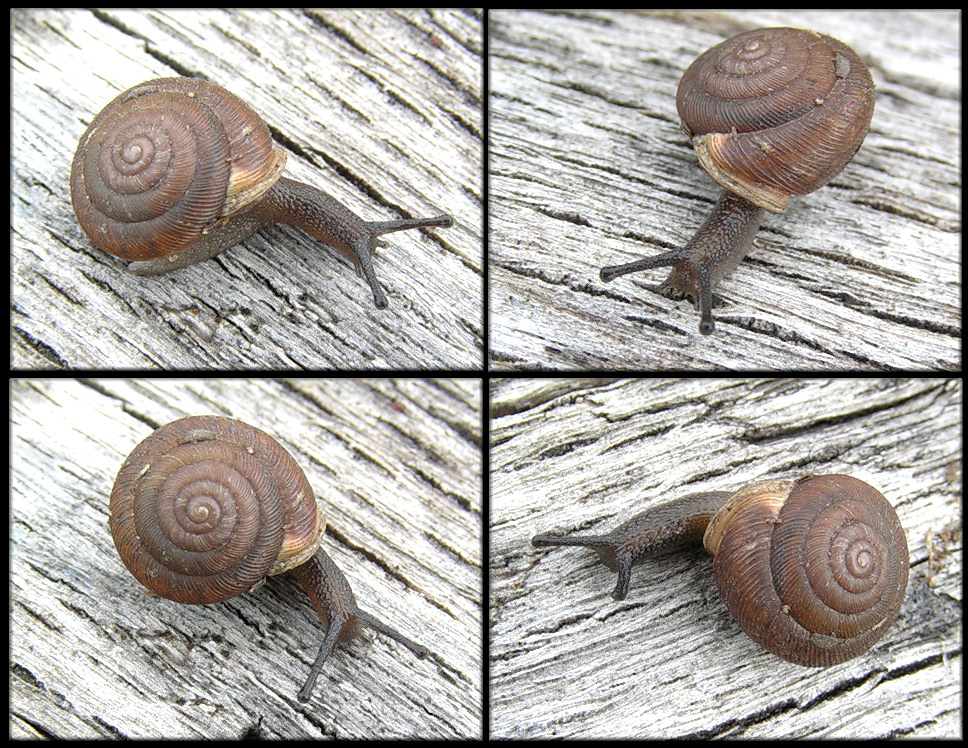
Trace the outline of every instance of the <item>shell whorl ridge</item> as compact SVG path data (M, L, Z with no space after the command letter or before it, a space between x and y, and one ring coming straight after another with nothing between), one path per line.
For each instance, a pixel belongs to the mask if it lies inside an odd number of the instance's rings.
M139 444L121 466L111 494L109 525L120 557L134 576L156 594L183 603L214 603L236 596L260 584L266 576L281 573L306 561L317 549L326 526L305 475L286 450L269 435L240 421L216 416L192 416L164 425Z
M868 68L851 48L835 39L809 31L789 28L765 28L739 34L706 51L691 64L681 79L677 94L677 106L683 128L690 136L702 165L720 185L773 212L784 212L790 196L807 194L824 185L844 167L860 146L868 130L874 107L874 85Z
M221 87L197 79L171 78L148 81L121 93L97 115L80 140L71 168L71 193L74 210L85 233L100 248L124 259L145 260L171 255L187 247L222 218L244 209L276 183L285 165L285 153L274 149L268 127L246 103Z
M759 494L765 501L752 496L741 506L730 509L732 516L717 539L714 566L718 583L727 606L749 636L774 654L796 663L816 667L833 665L863 653L891 627L905 596L909 565L906 539L894 509L880 493L866 483L845 475L809 476L789 484L785 500L776 497L772 484Z

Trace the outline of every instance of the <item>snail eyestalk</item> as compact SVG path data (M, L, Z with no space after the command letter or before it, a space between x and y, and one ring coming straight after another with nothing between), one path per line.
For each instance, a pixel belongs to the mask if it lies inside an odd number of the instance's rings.
M627 596L630 585L632 567L635 562L634 553L631 549L623 547L614 534L599 536L560 536L548 534L540 534L532 537L532 545L536 547L559 546L581 546L590 548L596 551L602 561L609 569L618 573L618 579L615 588L612 593L613 598L617 600L624 600Z
M303 702L307 702L320 672L327 659L335 647L347 621L339 621L331 620L318 653L305 682L298 695L298 699Z
M345 627L352 622L347 619L336 621L331 621L316 658L311 668L304 685L298 695L300 701L305 702L309 700L312 689L324 664L338 642ZM424 647L414 642L378 619L363 611L357 610L355 618L358 622L366 625L401 643L413 652L418 658L423 659L427 657L429 651Z
M426 647L416 643L387 624L369 614L364 611L357 611L357 617L360 622L368 626L390 638L402 644L420 659L424 659L428 656L429 652Z
M645 258L621 265L607 266L601 269L600 276L602 281L609 282L618 277L635 272L660 267L677 265L683 258L684 254L682 248L654 256Z

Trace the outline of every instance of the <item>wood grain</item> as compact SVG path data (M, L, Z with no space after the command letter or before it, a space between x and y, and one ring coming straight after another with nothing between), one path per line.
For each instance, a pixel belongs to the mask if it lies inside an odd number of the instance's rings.
M471 738L482 736L482 626L481 386L479 380L14 380L12 387L10 734L16 737L97 738ZM421 661L400 645L372 632L337 648L325 666L309 703L296 699L319 645L322 628L304 591L292 577L273 578L257 590L211 606L183 605L149 595L121 564L107 527L108 499L115 475L126 455L157 426L188 414L226 415L249 422L277 438L303 468L326 514L328 526L322 546L347 576L359 603L432 651Z
M482 11L226 11L20 10L12 12L13 100L12 362L17 368L397 368L479 369L483 357L482 124ZM202 77L239 95L264 118L278 146L288 152L287 175L325 190L368 221L452 213L454 228L398 233L377 254L374 268L390 299L387 310L375 309L370 291L348 261L295 228L272 226L213 260L164 276L145 278L129 275L124 262L97 249L80 230L69 199L69 171L78 140L96 113L120 92L147 79L180 75Z
M493 380L491 437L490 600L491 727L494 738L746 738L953 737L961 734L962 557L961 522L963 388L960 380L827 380L654 379L612 381ZM601 534L646 509L697 491L734 489L763 477L788 478L810 473L849 473L878 487L895 507L907 536L911 568L907 596L896 624L867 655L828 669L801 668L768 654L744 634L720 598L709 556L699 547L636 565L628 598L618 603L609 596L616 579L587 548L534 549L529 538L540 532Z
M493 369L620 370L714 369L959 370L961 365L960 15L952 12L725 12L517 11L493 11L489 18L490 360ZM698 333L698 313L688 300L676 301L654 292L668 271L645 272L603 284L598 270L681 246L693 235L716 200L720 188L703 172L678 122L674 95L681 75L695 57L730 35L761 26L794 26L828 33L853 47L871 68L878 93L871 130L855 158L826 188L794 201L787 214L767 216L747 259L714 290L724 303L713 308L718 332L707 338Z

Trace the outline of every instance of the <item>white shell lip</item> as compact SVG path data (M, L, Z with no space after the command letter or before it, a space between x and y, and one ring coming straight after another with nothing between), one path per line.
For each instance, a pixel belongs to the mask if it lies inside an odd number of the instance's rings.
M727 171L718 163L715 154L720 144L731 135L719 133L713 133L693 138L693 146L701 165L716 182L729 191L771 212L778 213L787 212L790 195L764 184L756 184L744 180L735 174Z

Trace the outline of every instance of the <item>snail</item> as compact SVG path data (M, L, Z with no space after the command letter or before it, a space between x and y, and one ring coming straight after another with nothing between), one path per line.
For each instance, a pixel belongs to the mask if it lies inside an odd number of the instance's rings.
M888 630L898 614L905 595L909 569L906 538L895 511L882 494L866 483L847 475L809 475L796 480L765 480L752 483L733 493L718 491L695 493L669 504L645 511L605 536L536 534L531 543L537 547L571 545L592 547L609 569L619 574L612 596L619 601L628 596L632 566L644 559L699 540L714 557L713 564L719 588L728 608L748 635L768 651L800 666L827 667L863 654Z
M298 698L307 702L318 675L337 642L353 638L364 624L400 642L422 659L429 651L358 607L347 579L320 546L326 525L306 477L290 454L271 435L238 420L215 416L192 416L173 421L157 429L136 447L121 466L111 493L109 526L121 560L138 581L155 594L180 603L207 604L221 602L262 585L267 577L288 572L301 582L327 631Z
M786 212L791 195L804 195L822 187L839 173L859 148L868 131L874 108L874 85L868 68L850 47L828 36L792 28L763 28L739 34L706 51L687 68L677 90L677 107L683 129L690 138L702 167L724 188L708 219L684 247L622 265L604 267L599 274L604 283L636 271L672 265L671 273L659 288L692 296L701 311L700 332L708 335L716 329L711 313L713 287L739 264L748 252L765 211Z
M120 94L95 117L79 142L71 168L71 200L80 225L92 242L104 251L133 262L127 268L139 276L166 273L212 257L242 241L264 227L278 222L293 225L336 249L355 264L371 288L377 308L387 307L387 299L372 267L372 254L384 234L416 228L453 226L452 216L367 222L320 189L282 176L287 154L274 146L268 127L251 107L224 88L198 79L166 78L147 81Z

